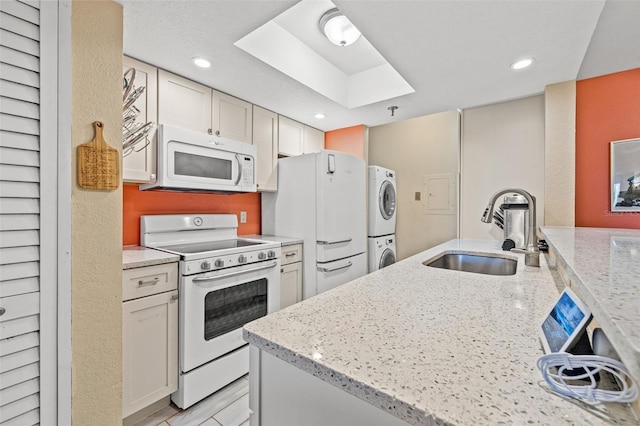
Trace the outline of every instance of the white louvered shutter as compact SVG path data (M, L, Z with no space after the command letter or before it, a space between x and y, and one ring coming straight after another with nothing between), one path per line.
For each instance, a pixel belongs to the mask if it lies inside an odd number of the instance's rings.
M40 326L39 322L40 304L40 144L40 13L38 1L0 0L0 312L4 312L0 317L0 425L31 425L40 423Z

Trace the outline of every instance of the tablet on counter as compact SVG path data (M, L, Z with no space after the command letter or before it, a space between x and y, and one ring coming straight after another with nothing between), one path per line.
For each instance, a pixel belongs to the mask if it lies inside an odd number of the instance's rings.
M542 344L546 353L567 352L575 345L584 331L591 318L591 311L577 296L570 288L566 287L561 294L554 306L541 324L540 331L540 336Z

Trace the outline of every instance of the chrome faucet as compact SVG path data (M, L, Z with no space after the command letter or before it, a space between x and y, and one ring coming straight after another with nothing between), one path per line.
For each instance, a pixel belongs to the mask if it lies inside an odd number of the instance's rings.
M520 189L505 189L497 192L491 197L482 217L482 222L491 223L495 201L501 196L508 193L516 193L525 197L528 203L529 215L529 223L528 232L526 236L526 249L513 248L509 251L516 253L520 253L525 254L525 265L530 266L539 267L539 257L540 253L537 244L536 209L535 199L531 194L524 190Z

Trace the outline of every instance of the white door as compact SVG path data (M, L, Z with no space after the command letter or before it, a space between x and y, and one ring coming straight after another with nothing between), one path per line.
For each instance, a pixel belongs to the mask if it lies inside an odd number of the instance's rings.
M326 262L355 255L366 251L366 222L365 165L363 160L343 153L331 151L323 151L317 155L316 164L316 191L318 199L317 232L317 262Z
M367 258L365 252L348 258L325 263L318 263L316 269L317 269L316 276L317 294L324 292L363 276L367 273Z
M166 124L203 133L212 134L212 89L161 69L158 72L158 124Z
M58 365L69 366L58 358L57 319L58 288L57 273L64 274L58 267L58 253L57 214L65 214L57 208L58 104L58 2L0 1L0 122L0 406L0 423L25 425L59 423L58 404L70 404L70 395L63 386L58 388ZM61 45L67 39L61 34ZM67 348L60 344L61 352Z
M212 90L212 112L213 134L222 137L248 143L252 143L252 106L250 103L226 94Z
M288 156L302 155L303 151L304 125L300 123L282 116L278 116L278 151L279 155Z
M320 152L324 147L324 132L308 126L304 126L303 139L303 154Z

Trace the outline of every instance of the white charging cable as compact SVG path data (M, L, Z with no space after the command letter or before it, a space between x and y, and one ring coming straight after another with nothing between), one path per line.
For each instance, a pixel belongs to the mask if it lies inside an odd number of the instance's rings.
M622 363L614 359L593 355L574 355L563 352L545 354L537 360L537 364L545 381L556 393L570 397L584 400L589 403L602 402L619 402L623 403L635 401L638 397L639 392L638 387L626 368ZM597 389L595 375L601 371L605 371L613 375L622 389L618 391ZM565 370L583 369L584 373L577 375L567 375ZM582 385L568 384L567 381L575 381L578 380L590 380L589 384Z

